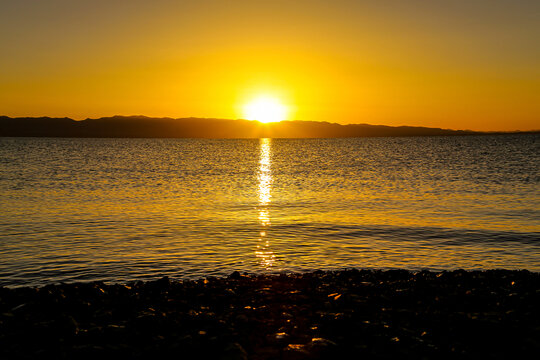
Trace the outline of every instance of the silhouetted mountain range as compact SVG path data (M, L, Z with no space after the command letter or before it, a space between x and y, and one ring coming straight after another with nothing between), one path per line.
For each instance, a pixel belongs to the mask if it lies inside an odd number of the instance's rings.
M117 116L77 121L69 118L31 117L12 118L0 115L0 136L25 137L86 137L135 138L256 138L263 137L286 138L320 138L343 137L423 136L458 135L474 135L486 133L466 130L454 130L435 128L404 126L395 127L379 125L357 124L342 125L337 123L306 121L284 121L275 123L263 124L255 121L199 118L154 118L142 116Z

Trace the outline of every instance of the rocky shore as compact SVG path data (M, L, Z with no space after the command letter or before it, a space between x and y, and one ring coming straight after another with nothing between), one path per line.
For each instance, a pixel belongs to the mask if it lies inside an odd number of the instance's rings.
M408 358L540 358L540 274L523 271L494 270L490 271L412 272L401 270L380 271L362 270L337 271L268 275L243 275L236 272L225 278L210 278L193 281L170 281L167 277L156 281L109 285L99 282L50 285L39 288L0 288L0 359L31 358L105 358L248 359L373 359Z

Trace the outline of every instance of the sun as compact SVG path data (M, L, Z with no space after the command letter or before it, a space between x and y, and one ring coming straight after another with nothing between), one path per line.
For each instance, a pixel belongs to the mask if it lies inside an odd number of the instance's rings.
M243 109L244 118L250 120L256 120L263 123L278 122L286 119L288 111L287 107L278 100L272 97L264 96L256 98L245 105Z

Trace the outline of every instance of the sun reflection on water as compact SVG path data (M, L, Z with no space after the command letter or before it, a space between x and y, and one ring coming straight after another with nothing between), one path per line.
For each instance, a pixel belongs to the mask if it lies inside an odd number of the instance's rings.
M275 255L270 247L270 243L267 237L268 230L266 229L271 225L270 218L269 205L271 201L271 193L273 177L271 171L271 138L262 138L260 141L260 152L258 178L259 182L258 191L258 196L259 200L258 207L259 214L258 219L262 229L259 233L258 245L255 254L263 268L267 270L273 266L275 261Z

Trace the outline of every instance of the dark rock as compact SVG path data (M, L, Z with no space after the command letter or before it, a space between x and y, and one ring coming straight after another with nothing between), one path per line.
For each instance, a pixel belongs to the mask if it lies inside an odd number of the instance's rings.
M208 358L268 360L272 359L403 358L507 358L540 357L540 330L538 326L540 295L540 274L523 271L494 270L469 272L461 270L434 273L427 271L413 273L402 270L354 270L319 272L301 274L245 275L235 272L226 278L210 278L197 281L172 281L166 277L155 281L108 285L100 282L90 283L51 285L40 288L0 288L0 358L88 358L96 356L126 358Z
M247 353L241 345L237 343L232 343L227 346L223 352L223 355L219 358L222 360L246 360L248 359L248 355Z
M229 275L230 280L231 279L233 279L237 280L241 278L242 276L239 271L235 271L233 272Z

